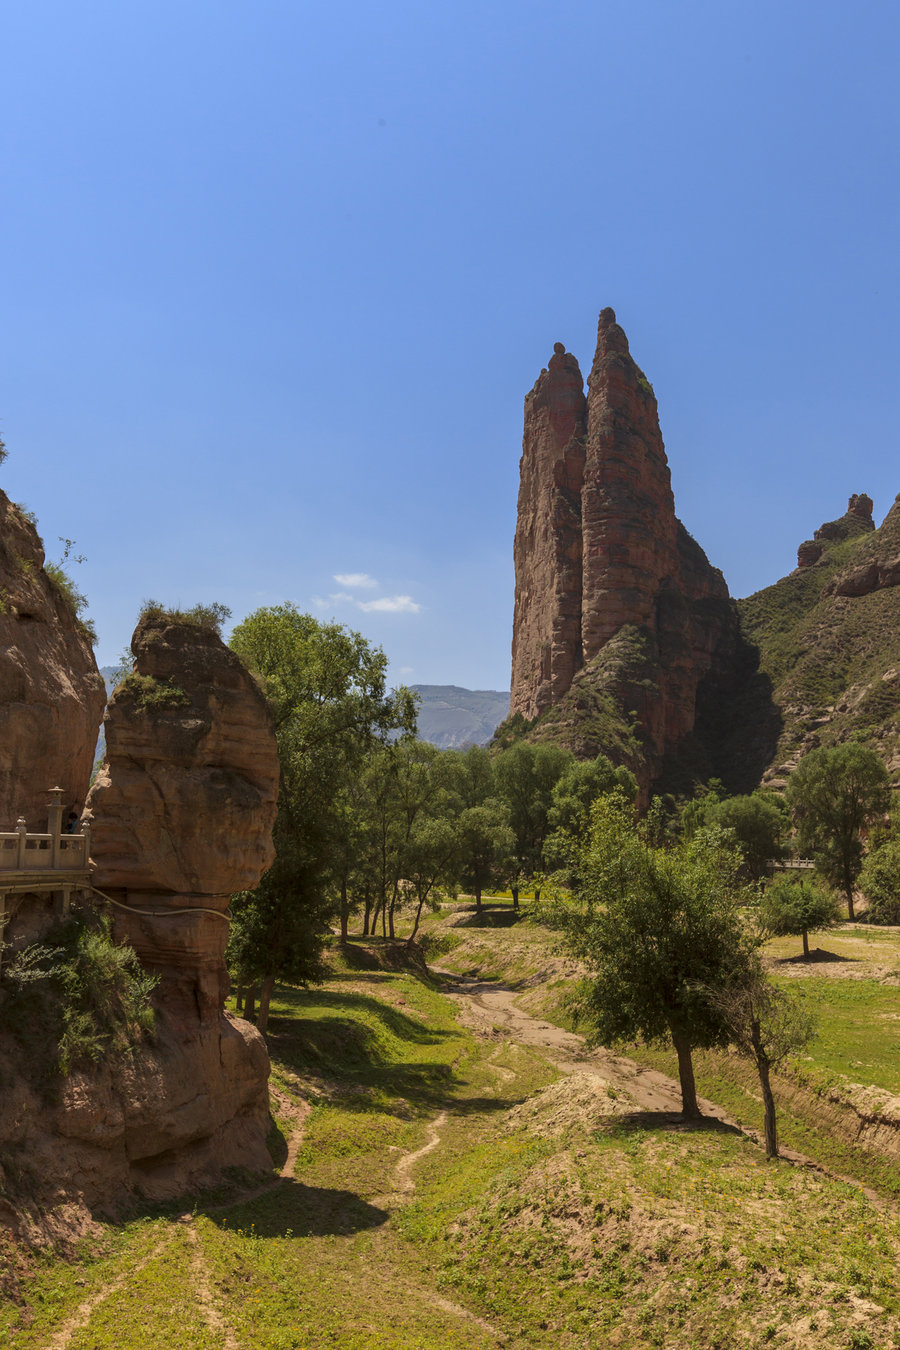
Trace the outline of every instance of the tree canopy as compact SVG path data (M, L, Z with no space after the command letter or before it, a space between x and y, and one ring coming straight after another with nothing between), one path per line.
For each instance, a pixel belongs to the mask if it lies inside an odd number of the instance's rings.
M303 982L320 974L321 951L331 904L326 883L347 791L372 748L397 732L412 732L415 722L415 699L408 690L386 691L386 656L359 634L335 623L323 624L289 604L257 610L234 629L230 645L261 680L273 713L281 770L278 810L274 832L277 858L256 889L234 898L235 920L230 955L247 983L262 982L264 1002L277 976ZM260 1022L265 1023L265 1008L261 1003Z
M727 1044L729 1032L706 993L732 984L748 953L738 908L740 856L718 829L702 829L668 849L654 848L643 839L635 826L633 808L621 791L600 798L592 807L590 827L579 855L580 887L576 909L562 913L569 943L590 971L580 1005L601 1044L616 1044L639 1038L651 1043L670 1039L677 1051L684 1115L699 1116L692 1064L692 1049Z
M887 813L891 800L891 784L885 765L872 750L855 741L833 747L816 749L802 759L788 780L785 796L797 822L799 845L802 851L812 853L821 872L846 897L850 920L854 918L854 891L862 864L863 851L860 829Z

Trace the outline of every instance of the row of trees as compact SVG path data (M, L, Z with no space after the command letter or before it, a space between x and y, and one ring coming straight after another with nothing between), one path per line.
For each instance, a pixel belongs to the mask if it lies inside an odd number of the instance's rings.
M363 932L394 937L399 912L412 910L414 938L423 909L439 895L463 887L481 907L483 891L495 885L510 886L516 906L521 886L538 874L585 818L592 799L617 786L633 799L637 788L632 775L602 757L583 764L558 746L518 743L494 757L483 747L441 752L415 738L415 699L407 689L387 691L385 655L339 624L322 624L288 604L256 611L234 629L231 645L262 681L273 713L281 767L278 813L275 828L276 860L256 889L234 896L229 960L245 999L244 1010L264 1028L275 979L307 982L320 976L324 938L334 921L346 939L352 915L361 915Z

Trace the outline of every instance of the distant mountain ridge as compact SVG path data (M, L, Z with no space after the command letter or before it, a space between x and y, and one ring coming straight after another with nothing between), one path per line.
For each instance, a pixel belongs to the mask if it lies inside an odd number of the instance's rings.
M409 687L422 699L418 714L418 733L420 738L440 748L458 748L471 744L483 745L488 743L497 727L509 714L509 691L471 690L452 685L437 685L415 684Z

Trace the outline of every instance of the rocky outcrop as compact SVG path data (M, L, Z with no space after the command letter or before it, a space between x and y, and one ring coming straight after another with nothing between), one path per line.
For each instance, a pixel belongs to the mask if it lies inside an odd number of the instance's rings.
M895 782L900 781L900 538L900 499L895 502L878 529L873 526L871 498L864 494L853 495L843 516L818 528L814 539L801 547L800 566L778 582L738 602L743 632L759 653L759 675L770 684L772 701L778 707L781 725L760 767L763 783L780 788L801 758L813 749L859 738L881 755ZM814 564L802 567L804 551L811 546L818 551ZM734 759L746 758L746 746L734 744ZM744 726L749 728L752 718L744 716Z
M560 345L527 399L515 552L516 576L511 711L531 720L559 703L576 682L580 692L573 708L584 704L587 684L608 694L630 720L634 715L642 751L632 763L645 785L660 773L665 756L695 728L697 695L701 681L721 663L733 659L737 619L723 578L677 519L653 388L630 355L627 339L611 308L600 315L596 354L583 401L577 362ZM624 643L614 661L602 659L608 645L626 630L631 636Z
M65 584L44 569L44 551L36 529L27 515L0 491L0 695L0 831L12 830L21 814L32 831L46 828L48 788L61 786L65 813L81 810L86 797L106 694L104 683L96 665L89 632L78 617Z
M224 1014L229 895L255 886L275 855L272 842L279 769L272 719L264 698L247 670L212 629L153 612L141 620L132 639L135 669L113 694L104 719L107 757L89 795L87 817L92 823L95 886L110 899L115 935L134 946L143 965L161 977L155 995L157 1029L153 1047L136 1059L133 1070L67 1084L56 1131L70 1142L71 1163L84 1196L102 1199L113 1183L159 1198L215 1178L224 1166L267 1167L268 1059L263 1040L253 1026Z
M854 494L849 498L847 511L841 518L825 523L815 530L813 540L804 541L798 548L798 569L813 566L822 561L826 554L826 543L841 542L874 531L872 498L865 494Z
M582 663L582 542L581 497L585 459L586 403L581 372L576 358L557 342L552 357L525 401L525 423L514 553L516 574L511 709L531 718L561 698Z
M891 588L900 584L900 497L898 497L872 541L870 547L862 550L863 556L857 558L828 581L823 590L823 595L859 597L878 590ZM857 498L851 498L851 507ZM871 523L871 508L868 516Z
M246 668L212 628L170 619L164 612L143 618L133 636L134 672L116 689L105 714L106 757L88 798L95 885L125 906L114 911L117 931L134 946L144 965L187 987L202 1014L218 1015L225 989L226 913L231 893L254 887L274 859L273 834L279 767L271 715L262 694Z

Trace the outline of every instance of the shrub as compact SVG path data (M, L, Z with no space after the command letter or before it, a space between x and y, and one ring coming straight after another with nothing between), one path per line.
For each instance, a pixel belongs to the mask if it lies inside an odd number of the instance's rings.
M76 1067L127 1054L153 1029L154 1015L149 999L157 980L142 969L132 948L113 942L109 921L92 910L78 917L71 917L50 932L47 942L34 944L16 953L4 964L0 989L0 1030L11 1033L26 1050L30 1071L45 1070L49 1076L67 1075Z
M865 917L871 922L878 924L900 924L900 838L889 838L868 855L859 878L859 885L868 902L868 909Z
M48 562L44 568L45 573L75 619L78 627L84 636L94 645L97 640L97 634L93 621L84 617L88 602L86 598L59 564Z
M208 632L212 632L221 638L223 625L231 616L231 610L226 606L215 602L208 604L199 603L188 609L167 609L156 601L147 599L141 606L139 618L145 621L167 622L192 624Z
M187 706L191 702L186 692L170 680L161 680L152 676L132 673L125 676L116 686L119 697L127 696L141 709L150 711Z

